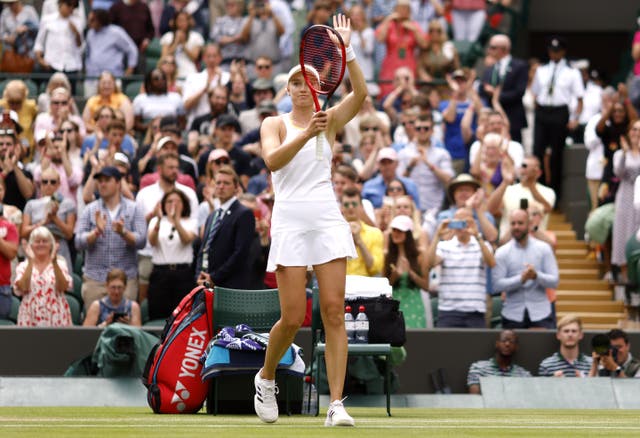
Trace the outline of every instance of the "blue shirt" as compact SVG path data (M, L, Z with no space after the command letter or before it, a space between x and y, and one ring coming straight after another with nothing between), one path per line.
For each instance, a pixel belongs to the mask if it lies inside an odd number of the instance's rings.
M386 191L386 185L381 175L379 175L365 182L362 192L362 197L369 200L373 204L374 208L381 208L383 199ZM400 180L404 185L408 194L410 195L415 203L417 208L421 210L419 195L417 187L413 181L404 177L396 177L395 179Z
M461 126L461 121L467 108L471 105L471 101L466 101L457 103L455 120L451 123L445 121L445 134L444 141L446 149L449 151L452 159L468 159L468 152L462 137ZM450 102L449 100L440 102L439 111L444 113ZM475 133L476 127L475 116L472 123L472 129Z
M121 27L114 25L107 25L98 31L91 29L87 32L86 41L85 66L87 76L98 76L104 71L110 71L114 76L119 77L124 74L126 58L126 67L136 67L138 60L138 50L136 45L129 35Z
M135 156L135 150L132 137L126 133L120 147L122 151L126 154L131 158ZM95 141L95 134L91 134L84 139L81 148L81 157L84 157L85 153L93 148ZM106 149L108 145L108 141L105 137L102 141L100 145L100 149Z
M520 322L524 320L525 309L527 310L531 321L539 321L551 315L551 305L546 294L546 288L556 288L559 280L558 266L554 254L550 245L528 235L526 246L522 246L513 239L508 242L497 250L495 256L496 265L492 271L494 293L506 292L506 299L503 305L502 316L510 320ZM521 276L526 264L532 264L537 274L536 278L522 283Z
M120 203L115 220L124 219L124 230L135 234L135 245L129 246L123 237L117 234L112 228L112 219L103 199L99 199L88 204L83 211L76 228L75 241L76 248L84 252L84 275L98 282L105 282L108 272L113 268L123 269L128 278L137 278L138 271L137 250L144 248L146 241L147 226L143 210L135 202L121 196ZM99 236L93 244L89 245L87 239L88 235L96 228L95 215L99 210L106 219L104 235Z

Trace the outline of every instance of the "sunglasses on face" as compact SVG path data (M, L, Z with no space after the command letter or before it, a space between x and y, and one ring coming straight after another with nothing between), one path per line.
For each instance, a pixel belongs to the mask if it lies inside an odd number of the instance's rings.
M416 124L415 123L415 121L404 121L406 122L402 122L403 127L404 126L408 126Z
M402 187L398 186L392 186L388 188L389 193L390 192L400 192L404 191Z
M58 180L56 179L42 179L41 182L42 185L54 185L58 183Z
M527 163L523 163L521 164L521 168L527 169L526 168L528 167Z
M22 101L20 100L8 100L7 103L11 106L17 106L22 104Z
M175 64L175 61L173 60L164 60L163 59L162 64Z
M214 159L214 163L218 165L225 164L229 164L230 162L230 160L226 158L220 158L215 160Z
M0 129L0 135L15 135L16 133L14 129ZM12 142L11 144L13 144Z
M74 132L74 129L72 128L67 128L63 129L60 129L58 132L61 134L67 132L65 133L70 133Z
M271 68L271 65L256 65L256 69L261 70L265 70Z
M431 130L431 126L416 126L415 129L416 131L421 132L419 131L427 132Z
M69 102L65 100L55 101L52 100L51 103L53 105L65 105Z
M355 201L350 201L352 202L343 202L343 206L346 208L350 208L351 207L355 208L358 207L359 203Z

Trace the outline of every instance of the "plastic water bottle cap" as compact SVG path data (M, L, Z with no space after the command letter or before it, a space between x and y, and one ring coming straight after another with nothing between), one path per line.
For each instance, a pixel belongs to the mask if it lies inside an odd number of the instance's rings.
M365 307L364 305L360 305L359 308L359 312L360 312L364 313L365 311Z
M346 306L345 308L345 312L350 313L351 313L352 308L350 307L352 306Z
M305 383L311 383L311 376L305 376L304 379Z

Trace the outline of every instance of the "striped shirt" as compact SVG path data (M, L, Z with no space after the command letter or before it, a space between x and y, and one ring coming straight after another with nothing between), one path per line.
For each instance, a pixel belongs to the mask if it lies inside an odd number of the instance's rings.
M577 377L577 371L580 377L584 377L588 376L592 362L592 358L582 353L579 354L577 359L572 363L566 360L558 351L551 356L546 358L540 363L538 372L539 376L554 376L555 371L562 371L564 377Z
M486 313L486 267L482 255L480 244L475 238L471 238L467 244L463 244L455 236L451 239L439 242L436 249L436 254L442 261L442 270L440 283L438 291L438 311L446 311L477 312ZM491 246L485 241L486 246L491 252Z
M468 374L467 381L467 386L476 385L480 383L480 377L491 376L514 377L531 377L531 373L527 370L520 366L512 363L508 368L504 369L499 366L495 358L490 358L492 359L478 361L471 364Z

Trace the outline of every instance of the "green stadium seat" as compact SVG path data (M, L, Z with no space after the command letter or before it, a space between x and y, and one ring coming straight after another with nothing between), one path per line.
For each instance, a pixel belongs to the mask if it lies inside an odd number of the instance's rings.
M79 275L75 273L71 273L70 275L71 275L73 281L72 288L66 293L69 293L75 297L81 305L83 304L83 300L81 291L82 287L82 279Z
M140 81L132 81L125 86L124 93L126 95L132 100L139 94L140 94L140 89L144 82Z
M497 296L492 296L492 315L490 323L490 328L502 328L502 321L501 312L503 303L500 295L495 295Z
M29 98L37 99L38 93L38 87L36 83L32 80L27 78L22 78L23 81L27 87L29 94ZM3 80L0 84L0 96L1 96L6 86L11 80L15 79L22 79L16 76L15 78L8 78Z
M12 325L16 325L16 323L8 319L0 318L0 326Z
M70 310L73 324L76 325L81 325L83 321L82 318L81 306L80 302L76 299L74 295L66 293L64 295L69 305Z
M83 252L78 252L76 255L75 261L74 263L73 272L81 277L82 277L83 273L84 261Z

